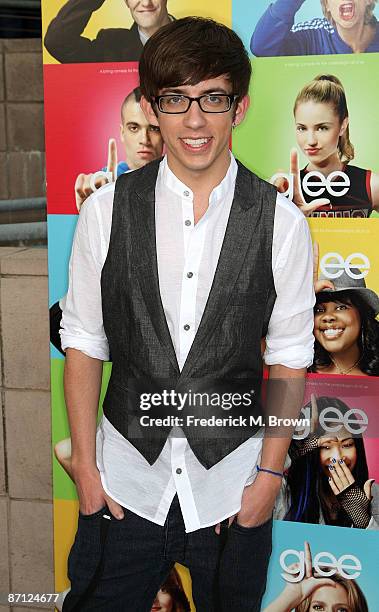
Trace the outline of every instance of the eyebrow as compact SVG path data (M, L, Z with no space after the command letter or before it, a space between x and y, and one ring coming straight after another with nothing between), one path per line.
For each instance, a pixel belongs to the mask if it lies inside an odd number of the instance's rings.
M218 93L220 94L231 95L231 93L220 87L216 87L214 88L207 88L209 89L203 91L200 95L205 95L213 93L213 94ZM174 94L187 95L183 89L179 87L175 88L164 88L161 95L170 94L170 93Z
M330 442L344 442L348 440L353 440L355 439L351 436L348 437L340 440L339 438L331 438L323 439L321 436L320 440L321 444L324 444Z
M323 122L322 122L315 124L315 127L318 127L324 125L333 125L333 123L331 122L325 121ZM304 126L307 125L301 122L296 122L297 125L301 125Z
M338 607L343 607L347 609L345 610L349 610L351 608L348 608L348 604L346 604L342 602L339 602L332 604L335 609L336 605ZM320 600L316 600L311 602L311 605L320 605L324 606L328 605L328 602L325 602Z

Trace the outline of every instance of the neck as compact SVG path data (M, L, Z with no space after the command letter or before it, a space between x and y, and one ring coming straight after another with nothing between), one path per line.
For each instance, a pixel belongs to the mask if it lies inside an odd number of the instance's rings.
M322 173L326 178L332 172L338 170L342 170L345 164L341 161L339 157L338 152L336 152L328 158L317 164L310 162L306 168L308 172L312 172L316 171Z
M359 23L352 28L346 29L341 27L337 25L336 28L341 39L352 49L353 53L361 53L365 51L372 40L375 34L375 28L370 24Z
M194 195L195 200L199 198L204 199L209 197L214 188L222 182L230 166L230 153L227 147L212 164L211 166L197 170L186 167L181 164L178 159L167 153L167 160L169 168L180 181L190 188Z
M350 374L357 373L363 373L360 367L359 362L361 355L358 345L354 343L349 349L339 352L329 354L331 361L331 368L333 371L333 373L344 373L348 371Z
M145 35L149 38L163 26L167 24L171 21L169 16L168 13L164 13L158 23L153 26L149 27L139 27L139 30Z

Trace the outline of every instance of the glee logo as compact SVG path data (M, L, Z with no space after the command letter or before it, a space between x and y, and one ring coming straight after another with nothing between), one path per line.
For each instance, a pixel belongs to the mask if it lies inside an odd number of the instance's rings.
M320 269L324 276L329 279L335 279L340 277L345 272L351 279L360 279L366 277L370 269L370 262L367 256L361 253L357 252L350 254L345 260L338 252L329 252L323 256L320 262Z
M360 561L355 555L345 554L338 559L332 554L328 552L320 552L314 557L313 566L316 573L321 577L330 577L337 573L347 580L357 579L362 571L362 566ZM280 575L288 582L295 583L300 582L304 578L306 570L305 561L305 552L292 549L287 549L281 553L279 561L281 568L285 571Z
M317 198L324 195L325 191L330 195L336 197L342 197L348 193L350 186L350 179L343 171L334 171L326 177L322 173L315 171L311 171L304 176L302 183L302 191L310 197ZM294 182L295 178L293 174L279 172L271 176L270 183L275 184L276 180L284 178L288 184L288 188L283 194L291 200L293 200L294 190Z
M335 434L344 429L353 435L361 435L366 431L368 424L368 416L363 410L356 408L350 409L343 413L335 407L331 406L323 409L319 415L319 424L325 433ZM309 436L311 426L307 426L296 430L293 436L294 440L301 440ZM301 411L305 423L310 423L310 407L302 408Z

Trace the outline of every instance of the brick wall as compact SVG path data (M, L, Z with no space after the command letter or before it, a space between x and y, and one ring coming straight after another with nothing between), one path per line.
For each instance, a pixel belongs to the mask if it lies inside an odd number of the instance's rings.
M0 199L12 199L43 196L45 191L43 108L43 89L41 39L16 39L14 40L0 40L0 195Z
M47 250L42 248L10 248L2 247L0 251L0 372L1 395L0 418L0 598L0 612L26 612L27 604L11 608L4 604L4 592L39 593L54 592L51 466L51 430L49 380L49 338L47 302ZM41 610L41 605L33 605L35 611Z

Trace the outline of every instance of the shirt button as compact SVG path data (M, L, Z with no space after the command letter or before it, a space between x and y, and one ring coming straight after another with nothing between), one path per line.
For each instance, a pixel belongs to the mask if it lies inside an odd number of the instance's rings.
M181 474L182 473L182 469L181 468L177 468L176 471L177 474Z
M190 195L190 192L186 190L183 192L183 194L186 198L187 197Z
M186 331L190 330L190 325L186 324L184 326L184 330Z
M191 220L187 219L186 221L185 219L185 224L186 226L190 226L191 224Z
M188 272L187 275L188 278L192 278L193 277L193 273L192 272Z

